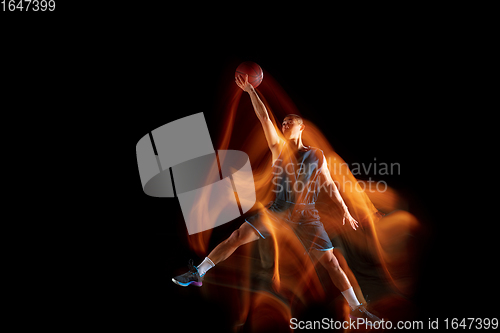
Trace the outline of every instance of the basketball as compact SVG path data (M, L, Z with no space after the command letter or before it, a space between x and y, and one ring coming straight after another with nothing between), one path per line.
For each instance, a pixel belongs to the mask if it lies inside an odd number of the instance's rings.
M260 66L254 62L248 61L240 64L237 68L235 72L235 79L238 75L242 75L244 77L245 74L247 74L249 83L255 88L260 85L263 79L263 72Z

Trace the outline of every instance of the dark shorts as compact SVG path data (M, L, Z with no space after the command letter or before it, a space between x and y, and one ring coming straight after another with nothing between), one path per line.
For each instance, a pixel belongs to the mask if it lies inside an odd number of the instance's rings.
M326 251L333 249L332 243L320 219L318 211L314 208L314 204L308 205L291 204L281 200L276 200L266 208L265 211L260 211L253 215L245 219L245 222L251 225L256 231L260 237L265 238L271 236L271 231L267 228L273 228L278 234L280 229L285 228L293 230L293 231L307 251L315 250ZM263 221L263 213L269 217L270 223L265 225Z

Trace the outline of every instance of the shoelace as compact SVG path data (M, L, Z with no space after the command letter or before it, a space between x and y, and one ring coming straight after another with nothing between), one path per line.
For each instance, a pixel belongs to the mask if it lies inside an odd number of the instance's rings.
M190 272L193 274L197 274L198 272L198 270L196 266L194 266L194 263L192 259L190 259L188 263L188 267Z

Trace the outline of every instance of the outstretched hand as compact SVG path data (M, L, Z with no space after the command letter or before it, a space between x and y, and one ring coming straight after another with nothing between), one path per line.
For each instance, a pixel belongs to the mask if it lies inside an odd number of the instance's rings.
M243 76L239 74L235 79L236 84L243 90L247 92L250 92L253 88L253 87L248 81L248 76L246 73L244 77Z
M345 213L343 219L343 225L345 225L346 221L346 220L350 223L352 228L355 230L360 226L359 225L357 221L348 213Z

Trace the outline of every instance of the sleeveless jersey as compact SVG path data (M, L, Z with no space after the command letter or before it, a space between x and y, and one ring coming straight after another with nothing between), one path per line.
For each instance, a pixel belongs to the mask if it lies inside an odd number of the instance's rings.
M273 191L276 193L276 198L288 202L302 204L312 204L316 202L320 191L320 169L324 162L324 156L322 150L312 147L305 147L299 150L293 148L288 143L284 143L279 156L273 165L273 183L275 187Z

